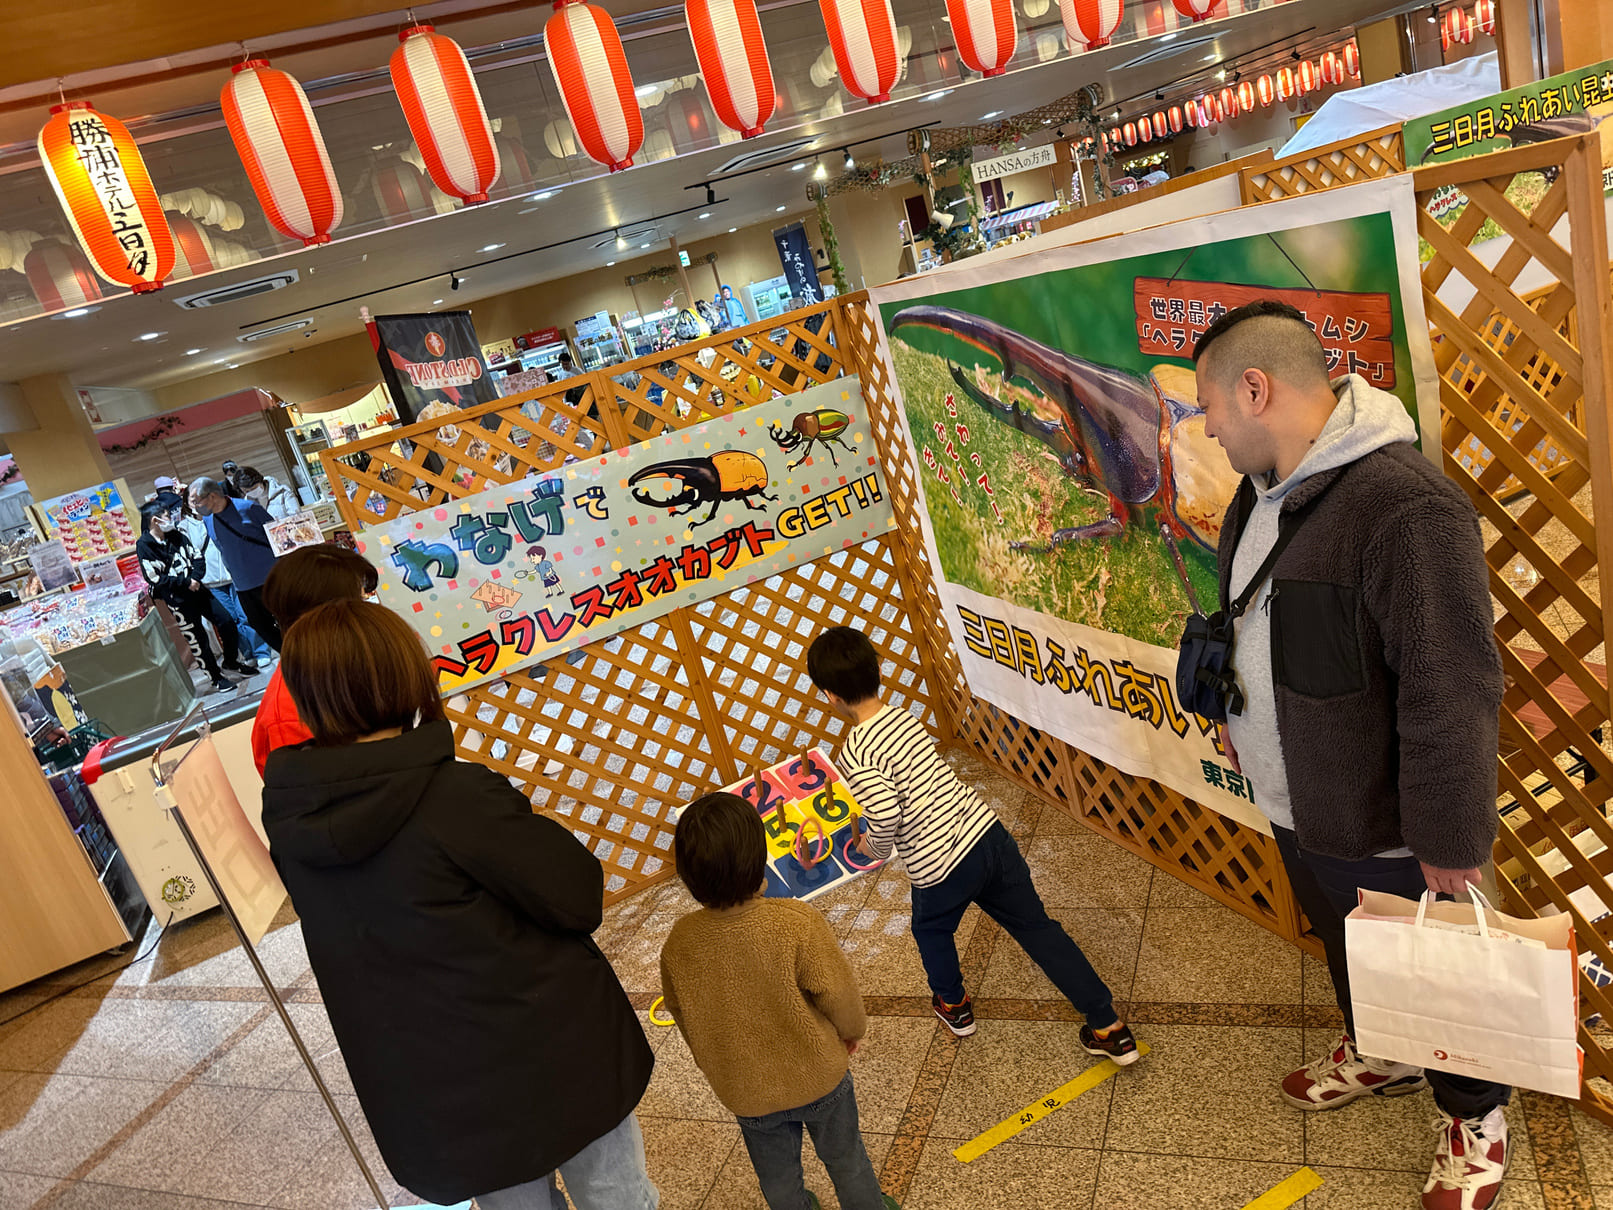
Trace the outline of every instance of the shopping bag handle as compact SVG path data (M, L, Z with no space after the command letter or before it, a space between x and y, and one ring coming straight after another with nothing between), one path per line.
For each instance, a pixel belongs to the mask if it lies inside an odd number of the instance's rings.
M1467 883L1466 888L1476 908L1476 923L1481 937L1486 939L1490 937L1486 913L1496 911L1475 883ZM1436 892L1425 890L1419 901L1415 922L1416 927L1424 927L1427 910Z

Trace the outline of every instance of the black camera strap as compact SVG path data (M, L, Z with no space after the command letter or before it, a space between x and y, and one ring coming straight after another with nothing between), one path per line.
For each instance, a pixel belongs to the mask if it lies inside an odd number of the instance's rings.
M1244 590L1231 604L1225 612L1229 621L1241 617L1257 595L1261 587L1272 571L1278 559L1299 528L1300 517L1292 516L1287 519L1279 517L1278 536L1269 551Z

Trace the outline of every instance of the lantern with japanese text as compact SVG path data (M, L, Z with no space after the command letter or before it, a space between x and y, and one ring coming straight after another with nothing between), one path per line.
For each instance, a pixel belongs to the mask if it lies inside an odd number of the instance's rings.
M1261 107L1268 108L1275 102L1275 87L1270 75L1262 74L1256 82L1256 97Z
M1214 9L1222 0L1173 0L1174 6L1177 12L1195 22L1202 21L1208 19Z
M1307 59L1300 63L1297 74L1297 79L1300 92L1309 92L1314 91L1319 87L1320 79L1316 66L1311 60Z
M73 101L54 106L38 137L39 157L78 241L96 272L109 282L142 293L160 289L174 264L174 241L145 164L127 127L118 119L98 112L86 101Z
M500 172L500 161L496 143L475 80L463 51L453 40L436 33L430 24L415 24L403 30L390 61L390 74L407 122L431 178L441 191L469 203L484 203Z
M214 253L210 237L196 221L183 215L176 214L168 217L174 235L176 252L175 275L181 277L196 277L222 267Z
M777 96L755 0L686 0L685 12L702 79L716 115L723 124L748 139L760 135L774 111Z
M1079 43L1087 50L1094 50L1107 46L1123 15L1123 0L1060 0L1061 15L1067 38L1072 48Z
M303 88L291 75L271 67L266 59L249 59L232 68L232 76L221 92L221 109L232 140L267 220L277 231L308 246L326 243L343 218L343 198L320 130Z
M841 80L848 91L871 104L887 102L898 77L903 58L899 52L895 21L889 0L819 0L820 9Z
M644 125L622 44L612 19L601 7L575 0L555 0L555 10L544 26L544 42L552 70L576 138L588 156L615 172L632 166L633 157L644 141Z
M1256 103L1256 94L1254 86L1250 81L1244 80L1238 84L1237 89L1238 108L1240 113L1252 112Z
M21 268L35 296L46 311L57 311L85 306L101 298L102 292L90 263L78 248L52 239L46 239L34 244L24 258Z
M1276 73L1274 79L1275 97L1278 102L1286 102L1296 94L1296 82L1294 72L1292 68L1285 66Z
M946 6L959 55L970 68L987 78L1003 74L1017 47L1017 32L1012 0L946 0Z
M1494 0L1476 0L1474 7L1474 14L1479 30L1488 36L1495 33L1496 20Z
M1170 109L1168 115L1169 128L1173 134L1181 132L1184 128L1184 115L1181 106L1173 105Z
M1343 51L1343 61L1345 69L1349 76L1353 78L1359 78L1361 74L1359 49L1356 42L1352 41L1345 44Z
M1128 120L1123 127L1123 135L1125 144L1128 148L1134 146L1138 140L1138 134L1137 123Z

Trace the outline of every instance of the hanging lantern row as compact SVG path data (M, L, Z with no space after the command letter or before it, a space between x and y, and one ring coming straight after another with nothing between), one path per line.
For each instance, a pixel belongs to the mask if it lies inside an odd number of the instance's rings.
M1061 16L1070 46L1081 45L1087 52L1108 46L1111 38L1120 21L1123 10L1122 0L1060 0Z
M706 88L719 120L746 138L759 136L774 110L776 96L770 64L754 0L687 0L686 9L692 42Z
M412 135L421 152L431 178L443 192L472 204L486 201L500 170L498 150L475 80L463 51L453 40L437 33L430 24L417 24L402 31L390 62L391 79Z
M1017 47L1017 31L1012 0L946 0L947 11L959 55L970 69L986 77L993 77L1003 74Z

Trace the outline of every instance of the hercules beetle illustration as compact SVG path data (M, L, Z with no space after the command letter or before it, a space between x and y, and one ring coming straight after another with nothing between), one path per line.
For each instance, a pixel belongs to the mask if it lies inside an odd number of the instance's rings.
M781 451L790 452L805 444L805 449L797 460L788 464L788 469L794 469L810 456L814 444L821 444L831 458L833 465L838 466L838 458L830 447L832 443L853 452L841 436L850 424L850 418L845 413L829 409L799 413L794 416L789 430L785 430L776 422L769 425L769 434Z
M767 494L769 475L765 463L755 455L741 451L723 450L708 457L665 461L644 468L632 475L628 482L633 498L641 504L667 509L672 517L688 514L709 503L711 508L706 517L691 523L691 528L713 520L722 502L742 500L748 509L765 511L756 499L775 501L779 497ZM671 496L657 496L652 488L638 485L656 483L665 490L677 489Z
M948 360L949 371L959 390L998 421L1046 444L1067 475L1092 494L1108 498L1109 515L1091 524L1057 529L1043 542L1015 541L1010 548L1033 553L1048 553L1067 543L1118 536L1134 513L1157 508L1159 531L1185 584L1189 584L1178 542L1184 538L1214 554L1222 518L1238 482L1218 445L1204 433L1204 413L1183 382L1166 391L1159 378L1167 370L1190 380L1191 371L1165 366L1146 376L1086 360L1028 338L988 319L942 307L922 305L905 309L892 318L891 331L910 325L934 329L972 344L999 362L1003 383L1018 379L1035 387L1060 414L1057 420L1044 419L1028 408L996 398L977 386L960 366Z

